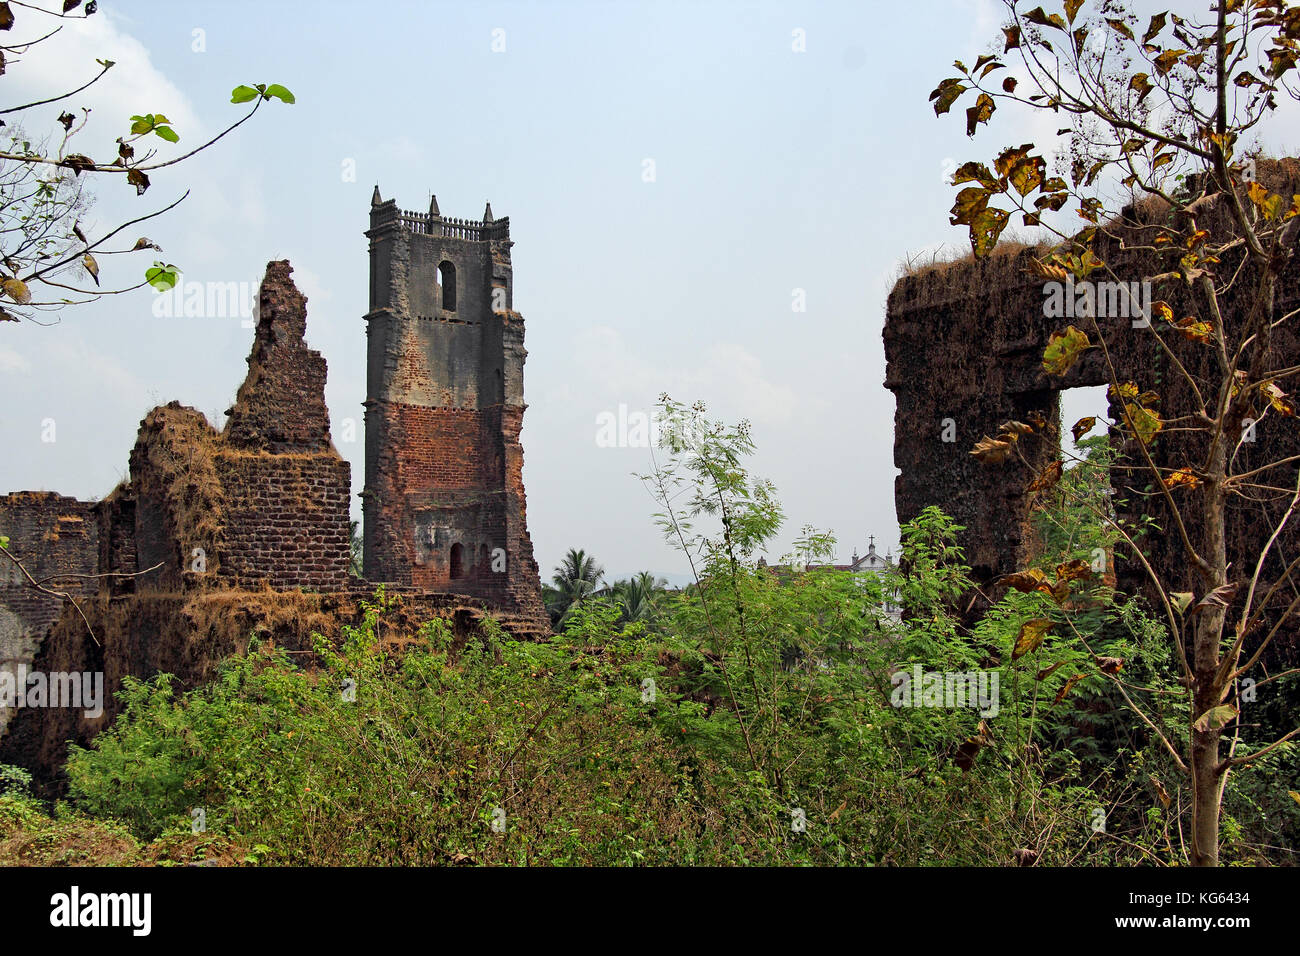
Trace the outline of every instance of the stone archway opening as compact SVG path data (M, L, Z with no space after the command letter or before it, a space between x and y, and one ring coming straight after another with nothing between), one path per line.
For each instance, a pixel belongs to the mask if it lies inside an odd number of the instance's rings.
M1073 387L1059 392L1060 434L1060 449L1065 469L1076 467L1081 459L1088 460L1090 447L1096 444L1092 439L1108 436L1109 401L1107 395L1107 385ZM1073 430L1076 423L1081 425L1077 439ZM1087 418L1095 419L1090 428L1085 428Z

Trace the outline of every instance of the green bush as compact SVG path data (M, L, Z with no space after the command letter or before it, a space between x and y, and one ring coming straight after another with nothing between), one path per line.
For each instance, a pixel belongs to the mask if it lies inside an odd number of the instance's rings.
M772 568L756 559L780 526L782 513L770 484L750 480L741 463L752 448L747 429L706 422L701 412L664 401L671 453L646 481L660 502L659 524L697 571L694 585L656 597L653 634L609 600L576 601L566 612L563 633L543 642L514 642L488 621L482 636L459 644L443 621L430 621L414 641L380 641L388 600L381 591L337 647L318 638L310 663L259 644L225 663L217 681L177 697L168 677L126 682L117 723L69 759L70 798L78 812L122 821L141 839L188 833L196 809L223 846L252 847L247 862L311 864L799 865L1007 865L1022 860L1056 865L1184 862L1186 786L1124 695L1141 692L1154 721L1173 740L1186 725L1185 700L1171 680L1167 635L1137 602L1118 599L1103 575L1063 573L1108 544L1092 511L1049 499L1041 510L1036 573L1065 592L1010 587L970 629L953 608L973 587L952 519L930 507L902 529L903 563L880 578L829 567L833 538L806 528L789 559ZM1294 830L1297 810L1266 776L1232 778L1224 859L1273 860ZM925 673L979 672L998 681L997 707L899 706L895 683L917 666ZM1293 775L1286 746L1262 761L1262 774ZM1104 485L1094 468L1068 471L1061 483ZM1052 625L1027 651L1021 640L1034 620ZM1123 661L1124 685L1104 677L1099 661ZM885 594L909 611L901 624L882 612Z

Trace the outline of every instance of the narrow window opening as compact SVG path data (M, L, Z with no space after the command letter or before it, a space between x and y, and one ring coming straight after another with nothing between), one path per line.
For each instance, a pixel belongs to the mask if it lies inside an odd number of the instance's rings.
M1109 407L1106 385L1080 387L1066 390L1059 393L1060 407L1060 448L1065 469L1069 469L1091 460L1104 461L1104 455L1097 438L1107 438ZM1076 425L1079 427L1077 440L1074 431Z
M1042 556L1050 562L1082 560L1089 565L1094 575L1113 585L1115 498L1111 468L1113 450L1110 440L1109 404L1106 386L1089 386L1065 390L1059 394L1059 425L1058 453L1063 469L1057 481L1044 490L1033 515L1034 538L1029 548L1034 557Z
M448 261L443 261L439 267L439 277L441 289L441 306L443 310L455 312L456 308L456 272L454 264Z

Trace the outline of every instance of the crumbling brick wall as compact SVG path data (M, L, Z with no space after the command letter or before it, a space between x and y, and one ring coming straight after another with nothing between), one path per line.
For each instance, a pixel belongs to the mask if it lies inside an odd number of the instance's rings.
M124 482L97 506L100 545L98 562L101 574L100 589L111 595L135 593L136 574L140 569L136 544L135 499Z
M97 587L94 579L99 563L99 524L95 504L47 492L19 492L0 497L0 532L9 537L8 550L20 560L30 575L48 589L66 592L81 604ZM60 616L65 600L33 589L20 569L6 558L0 558L0 672L16 675L21 667L31 668L47 629ZM0 706L0 736L4 733L14 711Z
M1025 489L1032 476L1018 463L980 464L969 452L982 435L995 435L1001 423L1040 411L1059 429L1058 396L1064 389L1110 383L1107 356L1120 377L1162 394L1161 417L1171 419L1193 408L1192 392L1147 329L1134 328L1130 317L1101 317L1098 321L1107 350L1092 347L1064 377L1049 376L1040 365L1049 334L1072 322L1083 329L1089 320L1046 317L1044 281L1026 274L1027 258L1037 250L1006 246L987 259L944 263L901 278L890 293L884 335L887 364L886 383L896 399L894 461L900 471L895 488L898 519L907 522L928 505L939 505L966 528L960 539L977 583L985 584L1012 570L1026 557L1024 531L1031 502ZM1203 583L1190 567L1162 497L1152 493L1150 473L1112 474L1119 519L1130 523L1149 515L1160 531L1143 536L1140 547L1171 590L1203 591ZM1234 576L1251 569L1268 534L1284 512L1290 496L1271 495L1258 502L1230 501L1228 516L1228 549ZM1235 468L1239 472L1300 453L1300 432L1294 420L1274 416L1258 423L1255 442L1240 444ZM1158 435L1152 447L1153 460L1162 468L1178 468L1199 461L1202 435L1170 429ZM1164 339L1203 389L1220 376L1214 350L1166 333ZM1111 242L1102 242L1098 255L1121 275L1135 278L1159 272L1154 263ZM1300 192L1300 162L1259 162L1259 181L1283 196ZM1125 546L1117 547L1119 587L1130 594L1150 590L1147 575ZM1168 302L1179 317L1198 310L1181 281L1156 286L1151 298ZM1300 271L1291 266L1281 278L1275 309L1278 316L1300 305ZM1292 328L1281 327L1272 342L1278 368L1300 360L1300 340ZM1160 203L1129 209L1113 230L1121 237L1131 234L1127 226L1171 215ZM1284 566L1276 556L1300 554L1300 527L1290 523L1264 573L1279 576ZM1229 321L1240 315L1251 280L1248 270L1224 300ZM1199 548L1205 538L1195 515L1184 510L1191 539ZM1273 484L1295 487L1295 465L1275 472ZM1053 449L1040 446L1032 465L1038 469L1052 459ZM1141 457L1136 442L1127 442L1119 450L1135 459ZM1294 628L1280 643L1296 647ZM975 616L985 603L973 595ZM1120 420L1120 410L1112 405L1109 418ZM1201 222L1222 230L1224 222Z
M350 544L348 517L350 490L350 464L336 456L241 453L228 450L217 457L217 466L228 500L224 535L221 544L221 573L238 587L306 588L316 590L345 588L349 580Z
M366 481L363 493L366 578L474 595L545 630L547 620L541 599L540 580L527 527L520 436L523 418L524 321L511 307L512 275L508 219L493 219L489 208L481 222L443 219L434 200L428 215L400 211L393 201L381 202L377 190L371 212L371 308L368 314L368 370L366 416Z
M140 591L179 593L196 589L273 587L339 590L351 586L349 517L350 469L331 444L324 395L325 359L304 345L306 302L293 285L288 262L271 262L261 288L259 318L246 378L224 433L218 433L200 412L173 402L146 415L130 457L131 478L101 502L87 503L49 493L22 492L0 497L0 533L10 537L10 550L39 582L53 590L66 590L80 605L99 593L107 599L123 599ZM47 631L61 615L63 600L32 589L17 567L5 562L0 571L0 668L11 670L34 659ZM0 710L0 732L8 722L9 712Z
M228 414L224 437L232 447L274 453L328 453L332 450L329 417L324 395L327 373L326 361L319 353L306 347L306 299L292 281L289 261L271 261L259 289L258 317L252 349L247 361L250 369Z
M339 589L349 584L350 548L349 517L350 467L332 446L324 392L326 360L305 345L306 301L293 284L288 262L271 262L261 287L257 325L246 379L239 391L224 432L218 433L200 412L174 402L155 409L144 419L131 457L131 484L120 490L117 523L133 523L132 537L140 570L162 565L147 578L151 586L161 588L205 586Z
M305 346L306 300L292 282L289 262L270 262L259 293L258 321L246 379L231 410L215 465L226 498L225 531L222 543L224 572L236 586L302 587L325 591L348 586L351 555L349 525L350 467L332 446L324 389L328 370L323 356Z
M176 402L150 410L142 422L129 459L130 481L115 492L120 502L108 519L114 523L109 535L133 539L139 571L148 572L141 583L155 589L178 590L194 578L186 576L197 559L204 572L215 575L221 568L219 543L224 525L225 497L215 464L220 437L202 413Z

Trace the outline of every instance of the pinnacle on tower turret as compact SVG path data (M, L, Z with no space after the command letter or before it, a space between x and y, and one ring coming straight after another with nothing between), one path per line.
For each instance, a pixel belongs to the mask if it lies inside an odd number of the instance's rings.
M429 216L436 218L440 217L440 212L435 194L431 194L431 197L429 209Z
M373 191L371 203L372 203L372 207L380 205L382 201L378 185L376 184Z
M485 211L483 215L483 223L490 223L494 221L494 219L490 203L490 201L486 203Z

